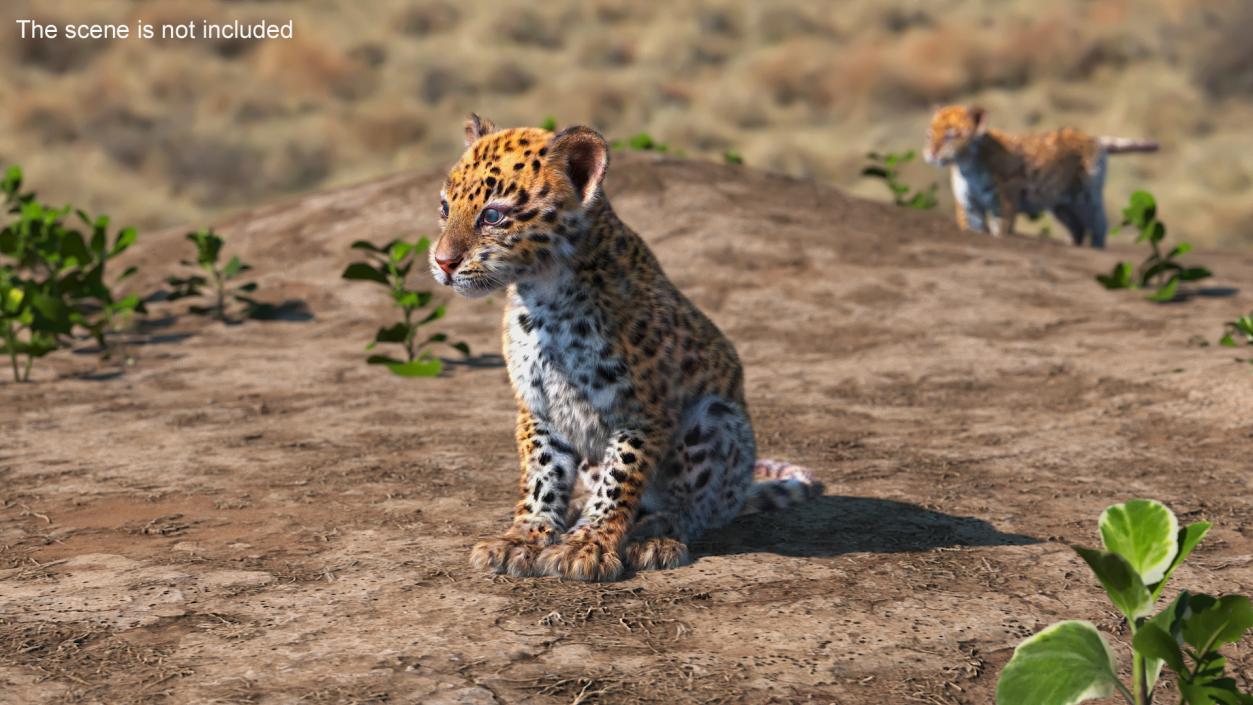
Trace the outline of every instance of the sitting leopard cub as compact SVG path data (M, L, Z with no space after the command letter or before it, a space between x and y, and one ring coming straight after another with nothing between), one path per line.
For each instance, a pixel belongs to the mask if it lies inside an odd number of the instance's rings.
M754 434L745 406L742 371L736 352L719 330L671 284L645 242L617 218L601 190L610 155L605 139L588 127L573 127L556 134L532 127L497 131L492 123L472 115L466 126L467 150L450 172L440 196L441 235L430 257L434 277L463 296L478 297L505 289L504 350L519 412L516 435L521 467L521 494L511 526L501 537L476 544L470 557L475 567L518 576L551 575L583 580L614 580L629 566L637 570L680 566L688 561L687 543L745 511L779 508L821 492L810 471L784 463L756 460Z
M1015 216L1022 211L1034 217L1048 210L1071 232L1075 245L1081 245L1086 235L1091 235L1091 246L1103 249L1108 228L1103 200L1107 154L1157 151L1157 143L1123 138L1093 137L1071 128L1035 134L1017 135L987 128L986 111L978 107L950 106L939 109L932 118L923 157L932 164L950 167L959 226L996 235L1013 233Z

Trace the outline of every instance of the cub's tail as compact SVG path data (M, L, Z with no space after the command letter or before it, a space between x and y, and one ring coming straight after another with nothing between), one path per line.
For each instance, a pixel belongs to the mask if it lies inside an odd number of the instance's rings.
M799 503L822 494L823 486L809 469L782 461L766 459L758 459L754 468L754 483L750 486L742 515L779 510Z
M1109 137L1097 137L1098 145L1107 153L1111 154L1145 152L1157 152L1160 144L1154 141L1131 138Z

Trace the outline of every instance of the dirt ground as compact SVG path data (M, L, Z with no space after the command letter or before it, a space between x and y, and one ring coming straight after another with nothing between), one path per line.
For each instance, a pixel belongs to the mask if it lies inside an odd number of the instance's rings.
M438 175L404 175L244 213L220 224L229 250L256 266L263 299L304 301L313 319L221 325L186 315L185 302L155 304L133 364L119 374L85 351L60 353L38 363L33 385L0 385L0 703L839 703L989 704L998 672L1020 639L1058 618L1085 618L1117 634L1117 617L1066 542L1096 543L1095 516L1109 503L1143 495L1165 501L1185 520L1211 519L1216 528L1175 579L1177 588L1253 592L1250 474L1253 450L1253 366L1233 359L1253 354L1214 346L1223 321L1253 308L1253 255L1197 254L1217 274L1208 290L1171 306L1100 288L1091 277L1132 251L1124 241L1105 254L1021 238L999 240L956 232L946 214L913 212L861 201L809 182L708 163L620 157L610 171L609 190L619 212L652 243L671 276L735 341L746 366L749 398L763 454L810 465L827 485L826 495L789 512L745 518L699 542L693 566L597 585L487 577L467 566L471 542L505 527L514 499L513 401L497 355L500 299L451 301L444 329L470 342L477 357L435 380L401 380L364 364L364 344L391 314L377 286L339 281L353 239L434 233ZM188 246L179 231L143 235L134 249L144 286L156 288ZM1253 662L1246 643L1229 649L1238 676L1253 684Z

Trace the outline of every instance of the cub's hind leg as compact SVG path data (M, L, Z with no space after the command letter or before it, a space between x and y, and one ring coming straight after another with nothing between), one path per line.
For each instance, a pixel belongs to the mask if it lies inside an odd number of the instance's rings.
M1052 210L1053 216L1066 227L1072 236L1072 240L1075 246L1081 246L1084 241L1087 229L1084 219L1080 217L1070 205L1059 205Z
M753 479L755 443L749 419L738 404L718 397L707 397L694 404L685 412L671 448L644 498L639 519L633 529L626 553L629 564L636 570L673 567L688 562L687 543L696 539L708 529L721 527L737 516L743 506Z

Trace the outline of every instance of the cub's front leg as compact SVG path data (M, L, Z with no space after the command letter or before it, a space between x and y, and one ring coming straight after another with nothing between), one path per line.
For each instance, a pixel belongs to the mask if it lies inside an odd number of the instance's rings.
M622 556L625 543L645 489L661 454L661 436L641 430L619 430L613 434L600 466L600 480L584 504L581 517L561 543L546 547L539 557L538 567L545 574L586 581L612 581L620 577L624 568Z
M537 560L544 548L560 541L565 528L565 517L579 459L574 451L549 425L537 420L524 408L518 413L517 440L521 466L521 499L516 506L514 520L509 529L500 537L479 542L472 551L470 563L477 568L518 576L530 576L543 574L537 567Z

